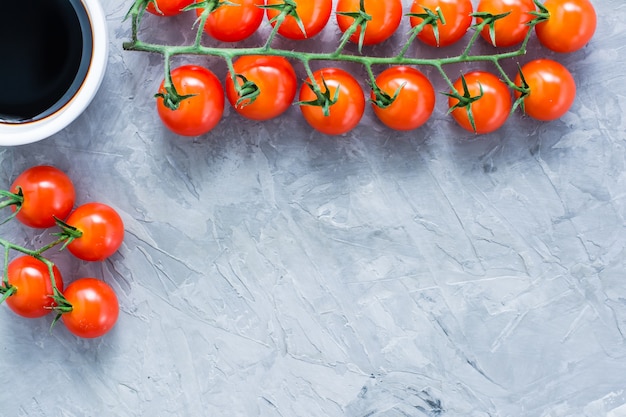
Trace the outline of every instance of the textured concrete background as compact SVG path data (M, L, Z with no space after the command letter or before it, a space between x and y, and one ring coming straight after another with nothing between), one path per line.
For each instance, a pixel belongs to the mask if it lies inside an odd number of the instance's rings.
M325 137L310 131L295 106L279 119L263 123L245 121L228 109L220 126L205 137L190 139L173 136L160 125L152 97L163 76L161 57L121 50L131 27L123 19L131 1L103 0L111 34L109 68L101 90L87 112L63 132L38 144L0 149L0 182L4 188L26 167L43 163L57 165L75 180L80 203L97 199L120 210L128 232L121 251L103 264L80 263L64 252L52 255L68 279L92 274L109 282L118 293L122 311L116 328L104 338L81 341L60 325L49 332L50 318L22 320L4 306L0 310L0 416L152 416L377 417L381 416L613 417L626 416L626 184L625 161L626 57L626 6L622 0L593 1L600 19L596 36L586 49L570 55L554 55L532 41L528 57L545 56L559 60L573 72L580 90L572 110L558 122L540 123L515 115L502 130L479 138L462 131L446 115L445 99L440 95L434 117L420 130L401 134L382 128L369 109L359 127L344 137ZM143 36L174 43L191 39L193 18L185 16L166 21L147 16ZM48 239L48 231L36 233L13 223L2 225L2 237L35 247ZM204 63L223 77L225 66L214 58L190 57L189 62ZM330 26L313 47L331 46L337 30L333 19ZM445 89L438 75L426 69L439 92ZM390 42L400 43L402 32Z

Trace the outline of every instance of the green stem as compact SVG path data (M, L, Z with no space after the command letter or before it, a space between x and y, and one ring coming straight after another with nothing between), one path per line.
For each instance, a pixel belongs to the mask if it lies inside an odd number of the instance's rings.
M404 58L409 49L414 42L416 38L419 34L425 27L433 22L431 18L425 19L418 25L413 28L409 37L405 43L403 47L396 57L400 59Z
M58 301L63 302L63 299L67 303L61 292L58 288L54 270L54 263L41 254L53 247L72 239L72 236L62 232L57 239L50 243L38 249L29 249L0 238L0 245L4 247L4 267L1 290L2 296L0 299L0 304L15 292L15 287L10 284L8 275L9 255L10 251L13 250L34 258L45 264L48 270L53 291L52 296Z

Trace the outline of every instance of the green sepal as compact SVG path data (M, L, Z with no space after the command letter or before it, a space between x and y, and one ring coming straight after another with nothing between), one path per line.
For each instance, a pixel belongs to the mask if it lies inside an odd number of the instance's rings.
M270 20L271 25L276 22L280 19L284 19L287 15L293 17L295 21L305 38L307 37L306 30L302 21L300 17L297 12L297 4L292 0L283 0L283 3L279 4L271 5L262 5L256 6L263 9L271 9L279 11L279 14Z
M368 22L373 18L365 10L364 5L364 1L362 0L360 2L360 7L358 11L350 12L336 12L337 16L338 15L354 18L354 22L350 28L355 27L359 27L360 29L358 44L359 53L362 53L362 49L364 41L365 33ZM351 36L356 30L355 28L354 31L346 31L345 36Z
M435 11L424 7L424 13L409 13L405 16L412 17L422 19L421 23L411 29L414 32L423 30L424 26L431 25L437 46L439 46L440 42L439 23L445 26L446 21L442 11L440 7L436 7Z
M395 101L406 84L407 83L402 83L394 92L393 96L391 96L387 93L379 88L374 82L371 86L374 94L374 99L370 99L371 103L382 109L388 108Z
M517 108L521 108L523 113L525 114L525 100L530 94L530 87L527 82L525 78L521 68L518 63L518 72L520 76L521 86L516 86L516 90L520 92L520 97L517 98L513 104L511 112L512 114Z
M208 13L211 13L218 9L219 7L227 5L232 6L238 6L238 4L231 2L227 0L222 1L218 0L203 0L203 1L192 3L181 10L186 11L198 9L208 10Z
M479 84L480 93L476 96L472 96L469 91L465 77L461 74L461 80L463 91L462 96L458 91L454 91L449 93L445 91L443 94L449 97L457 99L458 101L455 105L448 109L448 114L459 108L464 108L467 112L470 123L475 133L476 133L475 119L472 112L472 108L471 104L479 99L483 96L484 92L481 84Z
M183 95L179 95L173 84L169 86L165 87L166 93L159 93L155 94L154 98L162 98L165 106L171 110L177 110L179 107L181 102L184 100L195 96L195 94Z
M324 116L329 116L330 112L330 107L338 101L340 88L337 88L333 97L330 97L330 91L326 82L322 76L322 84L324 89L323 91L318 88L320 87L311 82L307 81L306 84L314 92L316 96L316 100L304 101L300 101L296 103L299 105L314 106L321 107L323 112Z
M62 220L55 217L55 223L62 230L51 235L62 238L66 238L60 250L64 250L72 241L78 238L82 237L82 231L75 227L68 224Z
M21 209L24 198L23 197L23 191L21 187L17 185L17 193L14 193L7 190L0 190L0 196L3 198L0 202L0 209L10 206L15 206L15 210L6 218L0 222L0 225L6 223L16 217L16 216Z
M235 77L241 80L242 84L235 83L238 96L239 97L236 103L237 107L243 107L253 103L257 98L261 91L257 84L249 80L241 74L236 74Z
M504 18L512 12L509 11L504 13L498 14L494 14L486 12L480 12L472 13L472 16L478 19L482 19L484 21L473 26L476 27L480 27L489 26L489 36L491 44L495 46L497 45L496 42L495 25L497 21Z
M535 4L539 11L531 11L530 14L536 17L527 23L530 26L534 26L542 22L546 21L550 19L550 13L548 9L538 0L533 0Z

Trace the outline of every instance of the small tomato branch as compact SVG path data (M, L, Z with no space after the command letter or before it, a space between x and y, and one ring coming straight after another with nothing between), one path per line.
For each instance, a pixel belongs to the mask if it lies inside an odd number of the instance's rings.
M426 10L425 14L409 15L424 19L412 29L400 52L393 56L377 56L362 54L363 37L367 23L371 18L364 9L364 2L360 1L360 11L341 13L355 19L343 34L336 49L331 52L310 52L275 48L271 46L280 26L288 16L293 17L306 35L293 0L283 0L282 4L259 6L268 9L276 9L280 13L271 20L273 27L264 44L258 47L218 47L206 46L201 43L204 25L209 15L223 5L231 3L225 1L207 0L188 7L204 9L197 21L198 27L194 43L190 45L168 45L145 42L138 39L138 30L147 5L152 0L136 0L126 16L131 19L131 39L123 44L124 50L159 54L163 56L165 73L164 82L165 93L156 95L164 98L166 106L174 109L187 97L178 95L172 83L170 63L172 57L180 55L192 55L211 56L222 59L226 62L229 73L240 95L239 105L251 102L258 93L254 88L252 82L245 80L234 71L233 60L241 56L260 55L279 56L302 63L310 82L309 85L317 96L315 103L298 103L302 105L320 105L328 115L328 108L332 103L325 85L320 86L314 78L310 65L312 61L330 61L355 63L361 65L367 70L370 83L375 93L381 93L376 87L372 67L393 65L426 66L436 69L450 88L450 94L456 97L463 97L465 93L456 90L453 83L444 68L449 65L476 62L486 62L492 64L508 87L527 95L527 87L515 85L501 65L501 61L518 57L526 54L532 28L537 24L549 18L549 13L539 0L534 0L538 10L531 14L536 17L528 22L529 30L520 47L514 50L489 54L472 54L473 47L479 39L481 31L488 26L492 35L495 22L508 14L495 15L480 13L472 14L481 21L472 26L473 33L462 53L457 56L438 58L411 57L407 55L417 36L426 26L432 26L438 39L438 24L446 24L441 10ZM361 29L358 45L359 54L345 53L345 47L354 33ZM389 105L389 102L383 95L377 94L381 105ZM469 112L471 101L461 99ZM252 91L253 97L245 96ZM239 87L239 80L244 83Z

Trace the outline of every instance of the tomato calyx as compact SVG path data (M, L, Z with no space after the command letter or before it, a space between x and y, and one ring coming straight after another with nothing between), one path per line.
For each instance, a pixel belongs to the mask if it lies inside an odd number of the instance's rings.
M58 238L57 242L63 241L63 244L60 250L64 249L73 241L83 236L83 232L77 228L68 224L62 220L55 218L55 222L57 226L61 229L61 231L53 234L53 236L57 236Z
M304 24L301 19L297 12L297 4L292 0L283 0L283 3L280 4L262 5L257 6L263 9L271 9L276 10L279 12L276 16L269 20L269 24L275 24L274 29L276 32L280 26L288 15L294 19L305 38L307 37L306 28L305 30Z
M523 72L521 68L518 63L518 73L520 77L521 83L520 81L520 86L515 85L515 90L519 91L520 95L514 102L512 109L513 113L517 108L521 109L523 113L526 113L525 108L525 99L530 95L531 91L530 87L526 80Z
M4 198L0 202L0 209L11 206L15 206L15 211L11 213L8 217L0 222L1 225L7 222L16 217L22 206L24 200L23 191L21 187L17 185L17 193L14 193L7 190L0 190L0 197Z
M62 317L65 314L71 313L73 310L73 306L67 299L63 294L59 293L52 296L51 295L56 305L50 308L52 311L56 313L54 318L50 326L50 330L52 330L56 324Z
M194 3L192 3L184 8L183 7L183 11L186 11L198 9L203 9L203 13L198 20L201 20L203 16L209 17L207 16L216 10L220 7L224 5L237 5L227 0L205 0ZM151 0L149 1L155 1Z
M343 12L339 11L335 13L338 15L349 17L354 19L354 21L351 25L345 32L341 40L341 45L344 45L356 31L360 28L359 38L358 43L358 48L359 52L362 52L362 47L364 43L365 35L366 30L368 22L372 20L372 16L365 11L364 0L360 0L359 9L358 11L347 12Z
M303 106L316 106L321 107L323 112L324 116L329 116L330 112L330 107L338 101L340 88L336 89L333 97L331 98L330 90L323 76L321 79L324 90L322 90L317 83L313 81L311 82L307 81L306 83L309 87L314 93L316 97L314 100L306 101L300 101L296 104Z
M445 25L446 21L442 11L440 7L437 7L434 11L428 8L424 8L424 13L409 13L406 15L410 18L418 18L422 20L418 25L412 28L412 35L417 36L417 34L423 30L426 26L431 25L437 46L441 45L440 44L439 24Z
M379 88L375 81L370 83L372 91L374 94L374 98L369 101L379 108L383 109L387 108L393 104L406 84L406 82L401 84L394 92L393 97Z
M243 84L239 85L236 81L234 84L237 92L238 97L236 104L239 107L243 107L247 105L252 104L257 98L261 92L259 88L256 83L247 79L244 75L240 74L235 74L235 78L241 80Z
M162 98L165 106L171 110L177 110L179 107L181 102L184 100L195 96L195 94L181 95L178 93L175 87L172 83L170 83L164 87L165 93L158 93L153 96L156 98Z
M542 22L549 20L550 16L550 12L543 4L543 3L538 0L533 0L535 5L538 10L530 11L529 14L535 17L527 23L528 26L533 27Z
M497 21L502 19L508 16L512 12L510 11L498 14L494 14L487 12L478 12L472 13L473 17L482 21L474 25L473 27L478 30L482 30L486 25L489 29L489 35L490 41L492 45L496 45L496 31L495 26Z
M461 81L463 90L462 94L457 91L453 91L449 93L444 93L444 95L455 99L459 101L449 108L448 114L452 113L454 110L463 108L467 111L468 119L474 132L478 132L477 131L476 125L472 110L471 104L483 97L484 94L482 85L479 82L479 94L475 96L472 96L469 90L465 76L461 74Z

